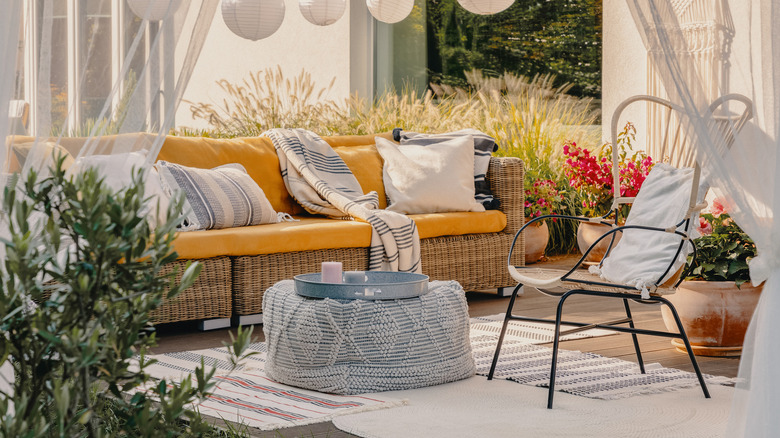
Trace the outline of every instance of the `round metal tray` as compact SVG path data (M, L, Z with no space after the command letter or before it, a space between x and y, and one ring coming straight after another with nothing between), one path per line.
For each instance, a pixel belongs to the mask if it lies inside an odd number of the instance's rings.
M379 300L409 298L421 296L428 292L428 276L420 274L403 272L365 271L363 281L346 283L321 283L321 274L317 273L297 275L294 279L296 293L303 296L319 298Z

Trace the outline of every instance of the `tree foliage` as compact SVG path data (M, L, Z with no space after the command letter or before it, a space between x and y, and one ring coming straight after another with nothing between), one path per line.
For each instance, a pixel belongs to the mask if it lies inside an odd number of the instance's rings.
M465 10L454 0L427 0L427 16L428 32L434 34L434 46L428 48L428 63L432 82L461 86L465 85L464 71L478 69L497 76L505 71L530 77L547 74L555 75L560 84L567 83L572 85L571 93L578 96L601 97L601 74L602 0L518 0L508 9L498 14L486 16L476 15Z
M194 436L211 429L189 406L206 395L214 385L208 381L214 372L201 364L193 378L188 377L179 382L152 380L143 370L153 362L145 355L156 340L149 314L161 304L164 296L174 297L193 283L201 267L197 264L188 265L179 283L164 267L177 259L171 247L182 201L173 202L167 213L167 222L152 229L147 219L141 172L137 173L131 186L114 193L92 169L67 179L61 161L48 177L38 181L35 172L17 188L6 188L3 205L5 258L2 267L0 300L0 364L10 362L14 370L13 392L0 394L0 437L101 436ZM251 331L239 333L238 345L247 345Z

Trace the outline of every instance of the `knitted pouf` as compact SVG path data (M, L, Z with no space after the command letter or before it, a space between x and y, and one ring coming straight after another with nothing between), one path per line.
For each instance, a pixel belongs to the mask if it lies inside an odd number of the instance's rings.
M284 280L269 288L263 296L263 327L268 350L265 372L270 378L284 384L335 394L351 394L416 388L450 382L473 376L476 372L469 340L469 321L464 291L456 281L434 281L429 284L429 292L421 297L395 300L341 300L310 298L296 295L293 280Z

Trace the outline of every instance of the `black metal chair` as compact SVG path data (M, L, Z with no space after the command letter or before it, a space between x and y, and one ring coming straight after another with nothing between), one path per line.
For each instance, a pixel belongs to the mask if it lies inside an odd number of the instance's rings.
M638 334L680 339L684 344L705 397L711 398L675 307L663 296L672 293L687 274L684 270L686 254L697 255L689 234L699 211L707 205L700 201L700 168L695 164L690 173L690 195L681 201L687 205L666 206L658 205L658 209L683 207L684 214L672 223L643 223L629 217L625 225L619 226L620 205L634 203L636 199L643 197L644 185L637 198L620 197L620 176L616 165L613 170L615 192L611 212L603 217L591 218L557 215L542 216L529 221L516 234L509 251L508 268L510 274L518 283L511 296L488 377L492 381L508 324L511 320L555 324L547 408L553 407L557 361L560 338L565 335L596 328L631 334L640 370L644 375L645 369L637 336ZM511 263L513 251L521 233L535 222L552 218L607 224L612 228L595 242L570 270L516 267ZM623 241L631 232L635 241L638 233L663 233L664 239L679 239L661 259L665 268L653 283L641 285L616 283L606 280L599 275L578 268L593 249L604 241L608 242L608 249L598 267L602 267L611 254L618 253L617 233L623 233ZM563 311L565 300L576 295L622 299L626 314L625 318L598 323L563 320ZM544 294L559 298L555 319L532 318L513 314L513 307L519 291L525 285L534 287ZM642 329L635 326L628 300L642 304L658 304L667 306L674 318L678 332ZM660 106L678 114L674 117L667 117L667 122L676 118L677 125L670 128L671 135L664 135L664 139L677 142L677 149L688 147L681 139L681 127L679 122L685 115L669 101L650 96L636 96L626 100L618 107L612 121L612 145L617 142L617 124L621 113L629 104L643 102ZM745 105L745 110L736 116L714 119L718 129L729 139L752 117L752 103L742 95L730 95L717 99L710 108L715 109L728 102L737 101ZM618 162L618 149L613 147L613 162ZM690 153L677 151L677 156L690 158ZM562 332L561 324L575 327ZM679 196L674 202L680 204Z

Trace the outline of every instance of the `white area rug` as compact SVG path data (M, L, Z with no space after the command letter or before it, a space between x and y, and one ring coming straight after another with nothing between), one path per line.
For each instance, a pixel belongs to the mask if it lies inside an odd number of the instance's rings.
M526 344L539 344L552 342L554 334L554 326L550 324L544 324L520 321L510 321L505 338L505 340L512 340ZM481 335L494 335L497 341L504 319L505 314L497 314L489 316L471 318L470 323L470 335L472 339ZM591 329L589 330L568 335L561 337L561 340L570 340L604 336L618 334L612 331L599 329ZM562 325L562 331L574 327L566 325Z
M711 386L712 399L705 399L698 387L653 395L616 400L602 400L585 398L563 393L556 393L554 410L546 409L547 389L523 385L504 380L487 381L484 377L478 376L463 381L427 388L386 393L385 395L409 400L409 404L402 407L334 418L333 422L340 430L364 437L378 438L439 437L489 437L494 438L513 437L549 437L584 438L588 437L707 438L723 437L734 388L719 386Z
M264 372L266 352L265 343L250 344L250 350L259 352L246 361L241 369L228 375L230 367L229 358L226 347L186 352L162 354L149 356L160 361L146 369L149 374L158 379L165 378L179 379L183 375L192 373L203 356L207 367L216 367L216 388L210 397L197 407L199 413L265 430L271 430L328 421L336 416L404 405L405 401L382 394L366 394L355 396L345 396L325 394L280 384L269 379Z

